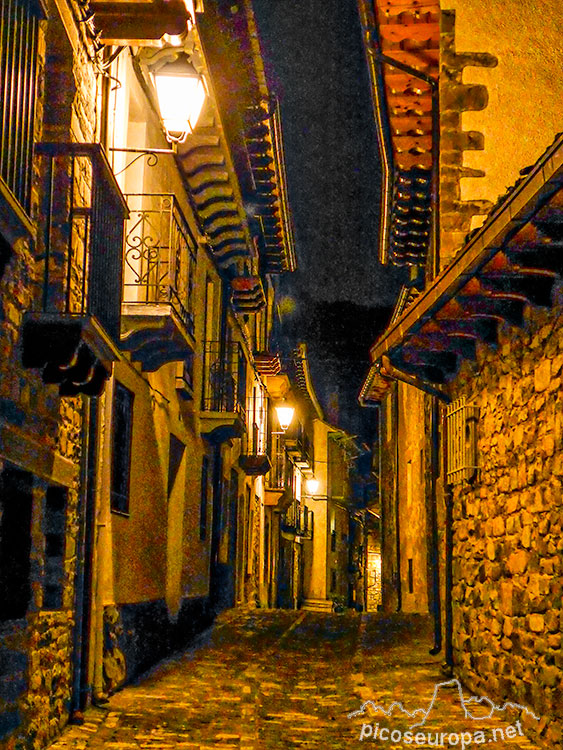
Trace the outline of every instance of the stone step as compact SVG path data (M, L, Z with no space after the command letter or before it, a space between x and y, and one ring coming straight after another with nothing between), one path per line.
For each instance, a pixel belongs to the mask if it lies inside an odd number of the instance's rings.
M332 612L333 606L332 600L320 599L305 599L301 607L302 610L317 612Z

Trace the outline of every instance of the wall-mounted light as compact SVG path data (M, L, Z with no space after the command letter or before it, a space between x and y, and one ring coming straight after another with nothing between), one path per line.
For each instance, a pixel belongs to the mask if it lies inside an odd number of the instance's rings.
M306 480L306 489L307 495L311 496L315 496L319 490L320 482L316 478L312 477Z
M194 129L201 113L206 96L206 91L203 79L184 52L176 52L171 57L162 59L152 69L157 95L160 114L166 131L166 135L169 142L183 143L187 137Z
M289 428L293 419L294 413L294 408L283 404L275 407L278 419L279 424L281 428L284 432Z

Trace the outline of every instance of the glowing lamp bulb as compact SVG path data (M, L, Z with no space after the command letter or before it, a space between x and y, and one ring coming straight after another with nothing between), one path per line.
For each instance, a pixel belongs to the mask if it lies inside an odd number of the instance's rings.
M294 408L287 406L277 406L276 409L277 414L279 423L282 430L287 430L291 423L293 418L294 412Z
M306 490L309 495L314 496L318 492L319 488L320 481L314 478L310 478L306 480Z
M178 59L161 67L154 75L160 113L169 140L181 142L194 130L202 110L206 95L205 87L202 79L193 66L186 55L182 54Z

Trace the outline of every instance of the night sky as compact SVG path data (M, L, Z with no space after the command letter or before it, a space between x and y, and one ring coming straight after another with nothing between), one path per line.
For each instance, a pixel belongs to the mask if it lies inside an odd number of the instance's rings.
M284 333L289 340L306 340L310 351L313 376L320 399L331 420L337 419L342 427L365 435L365 422L372 417L356 406L356 397L369 364L368 349L387 322L403 276L397 269L383 268L378 262L378 227L381 180L376 133L356 0L254 0L270 87L281 100L290 203L295 227L298 271L283 282Z
M369 83L361 41L361 33L355 0L254 0L271 86L281 99L290 197L295 226L299 269L293 282L297 289L306 289L313 297L325 301L348 300L367 305L378 305L395 302L397 274L378 265L377 254L380 178L376 130L369 91Z

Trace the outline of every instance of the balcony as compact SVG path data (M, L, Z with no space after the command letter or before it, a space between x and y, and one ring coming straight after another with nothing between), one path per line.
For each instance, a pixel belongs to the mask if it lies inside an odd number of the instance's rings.
M296 432L295 437L286 439L286 449L294 464L304 472L312 470L313 466L312 448L309 437L301 423L299 423Z
M294 537L311 540L313 537L313 512L305 506L298 503L295 501L281 517L281 530L287 535Z
M243 435L246 423L245 404L246 382L246 362L241 345L237 342L207 341L204 346L203 380L201 410L199 417L201 434L211 442L216 444Z
M128 194L126 198L131 212L127 227L125 241L122 319L122 347L131 352L133 361L139 361L145 371L151 372L170 362L181 362L191 358L194 345L193 286L196 258L196 244L183 214L172 194Z
M246 412L247 416L247 430L243 442L239 464L248 476L263 476L270 470L271 464L269 456L268 433L268 416L267 401L263 393L255 389L253 395L248 399Z
M279 510L286 510L287 505L292 499L292 495L289 491L290 483L288 479L288 474L291 464L288 462L282 435L275 433L271 435L270 469L265 477L264 484L264 505L268 506L275 507Z
M22 359L24 367L41 368L43 383L58 383L60 395L99 395L111 370L111 361L117 358L120 329L120 312L124 221L128 215L128 208L113 175L103 150L99 144L61 143L43 143L36 146L38 170L43 179L40 189L42 225L39 229L36 251L37 270L41 291L36 309L25 315L22 336L23 352Z

